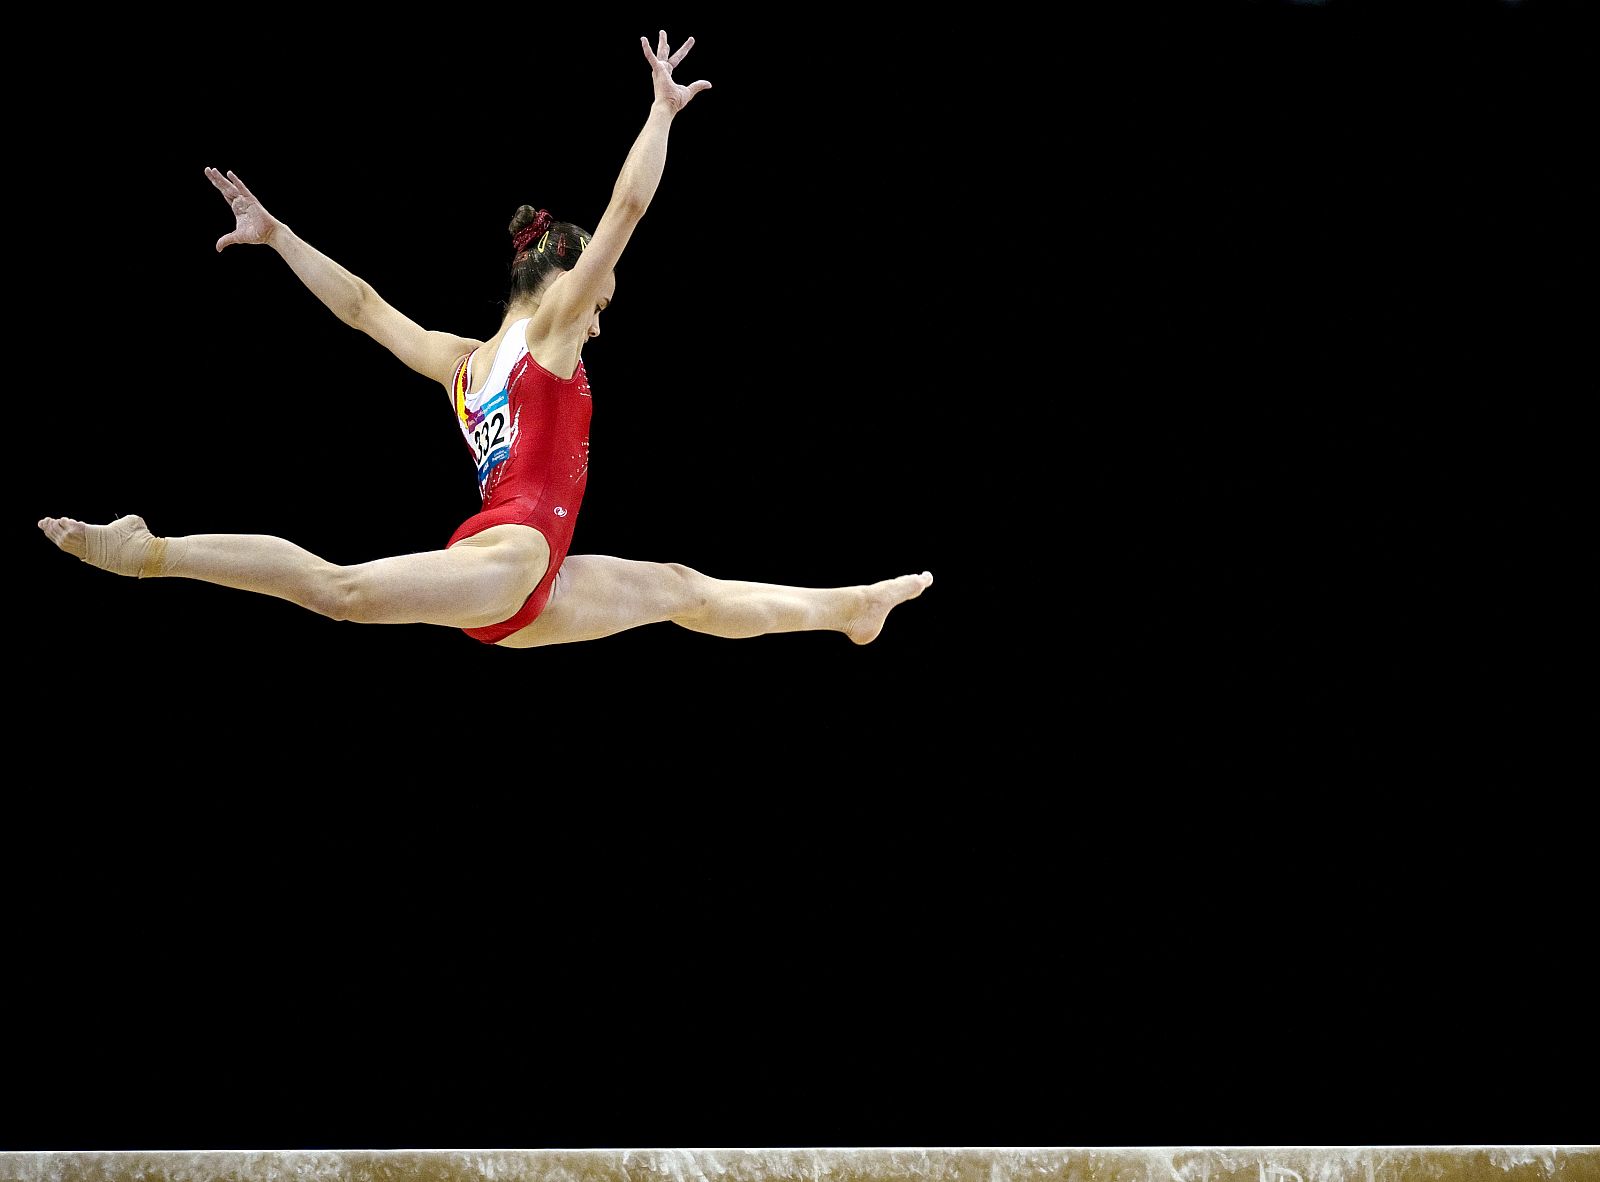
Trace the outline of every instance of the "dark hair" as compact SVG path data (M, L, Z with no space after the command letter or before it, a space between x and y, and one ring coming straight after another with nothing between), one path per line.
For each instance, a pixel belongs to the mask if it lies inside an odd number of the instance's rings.
M510 265L510 290L508 298L504 303L507 308L519 298L537 293L554 272L571 270L593 236L590 232L572 223L550 220L543 233L527 242L523 249L515 254ZM548 213L529 205L522 205L517 210L508 227L514 243L520 232L535 224L542 211L548 220Z

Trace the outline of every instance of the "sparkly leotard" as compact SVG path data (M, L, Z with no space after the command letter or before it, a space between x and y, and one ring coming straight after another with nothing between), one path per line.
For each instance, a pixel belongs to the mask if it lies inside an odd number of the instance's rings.
M452 385L452 405L475 464L483 509L456 528L446 548L491 526L510 523L532 526L543 534L551 550L548 571L515 615L497 625L463 630L487 644L509 637L535 619L547 604L557 572L567 553L586 485L592 398L582 359L570 379L561 379L542 367L527 350L525 318L508 327L479 393L472 393L474 352L459 361Z

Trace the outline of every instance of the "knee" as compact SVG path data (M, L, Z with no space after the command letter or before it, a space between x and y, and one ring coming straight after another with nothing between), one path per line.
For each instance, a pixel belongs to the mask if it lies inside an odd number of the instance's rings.
M363 617L363 606L367 598L367 591L359 574L349 567L330 565L313 580L311 600L304 606L335 621L360 621Z
M674 609L672 618L692 618L702 615L710 604L716 581L698 571L679 563L663 563L663 580L668 586L670 599Z

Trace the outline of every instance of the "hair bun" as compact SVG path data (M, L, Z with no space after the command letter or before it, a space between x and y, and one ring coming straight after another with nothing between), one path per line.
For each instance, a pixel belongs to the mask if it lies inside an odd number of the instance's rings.
M548 210L539 209L534 219L529 224L513 234L513 240L514 250L518 253L523 251L547 231L553 220Z

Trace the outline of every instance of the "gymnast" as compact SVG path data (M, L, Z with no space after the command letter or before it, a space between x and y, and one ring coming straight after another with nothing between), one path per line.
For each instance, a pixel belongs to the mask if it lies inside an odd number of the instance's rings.
M509 224L513 242L510 296L502 324L487 342L423 329L385 302L373 287L306 243L269 213L238 176L207 167L204 173L228 201L237 224L215 247L262 243L275 249L311 291L345 323L371 336L410 368L441 383L476 466L482 509L458 527L444 548L340 567L274 535L215 534L156 537L136 514L100 526L68 518L44 518L38 526L59 548L98 568L126 576L188 578L275 596L336 620L370 623L427 623L460 629L481 642L516 648L595 639L650 623L670 621L688 629L730 638L803 630L836 630L862 645L876 638L891 608L922 593L933 581L928 571L866 585L823 589L715 579L684 565L567 553L586 486L591 392L581 357L615 291L614 267L657 191L673 120L710 82L677 83L672 75L695 41L691 36L673 53L662 30L655 50L640 38L652 74L653 102L594 233L524 204Z

